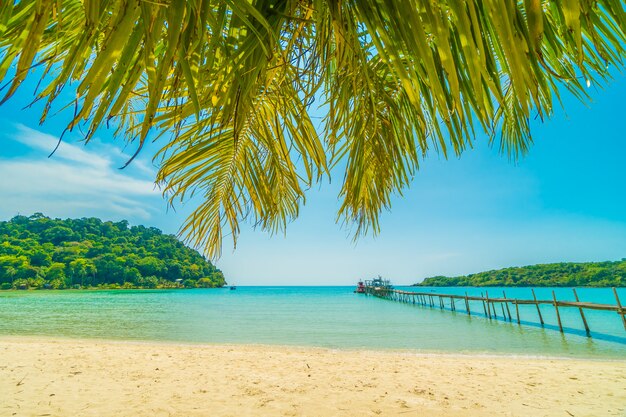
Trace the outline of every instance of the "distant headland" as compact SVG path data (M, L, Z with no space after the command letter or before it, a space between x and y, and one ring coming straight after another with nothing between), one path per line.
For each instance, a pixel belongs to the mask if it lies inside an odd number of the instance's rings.
M412 286L478 286L545 287L621 287L626 286L626 257L619 261L594 262L578 263L563 263L541 264L519 267L513 267L454 277L436 276L427 278Z
M5 289L132 288L172 288L221 287L226 284L223 273L196 251L186 246L174 236L164 234L158 228L141 226L129 226L128 221L103 221L97 218L65 219L52 219L40 213L28 217L19 215L10 220L0 222L0 289Z

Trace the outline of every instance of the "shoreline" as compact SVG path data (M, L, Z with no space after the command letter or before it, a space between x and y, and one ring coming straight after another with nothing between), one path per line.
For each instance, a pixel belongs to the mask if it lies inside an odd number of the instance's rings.
M55 291L59 292L84 291L113 291L144 290L195 290L199 289L203 290L208 289L227 289L231 286L225 285L224 286L208 287L157 287L153 288L147 287L129 287L125 288L120 286L118 287L92 287L70 288L26 288L22 289L16 288L4 289L0 289L0 293L21 293L44 292L51 292Z
M513 416L539 415L546 416L623 416L626 411L626 360L564 358L544 358L370 350L350 350L292 346L217 344L190 344L119 340L76 339L30 336L0 336L0 391L7 400L0 407L0 415L103 416L278 416L373 416L377 415L480 416L502 415Z
M165 340L133 339L90 338L67 336L25 335L0 335L0 344L4 342L19 343L23 342L40 343L64 343L98 343L120 345L156 346L190 348L227 348L231 349L244 348L271 349L287 351L296 350L319 352L390 354L423 357L445 357L461 359L466 358L537 360L574 361L593 362L609 362L626 363L626 359L616 357L582 356L562 356L546 354L524 354L509 352L464 351L428 350L397 348L347 347L333 347L293 344L241 343Z

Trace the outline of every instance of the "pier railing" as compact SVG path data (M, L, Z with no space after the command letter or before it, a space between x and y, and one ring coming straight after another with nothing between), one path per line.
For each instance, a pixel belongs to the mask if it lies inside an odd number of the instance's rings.
M576 301L561 301L557 300L555 292L552 290L552 300L542 300L537 298L533 289L531 289L533 299L525 299L507 298L504 290L501 297L490 297L488 291L485 291L485 296L476 296L452 294L444 294L428 292L415 292L392 289L391 287L374 287L366 283L365 290L366 294L395 301L416 304L433 308L437 306L442 310L446 308L446 302L452 311L457 311L457 302L460 302L462 311L471 317L470 301L482 301L484 315L490 319L499 317L495 305L499 304L501 311L501 316L504 320L513 321L511 311L514 307L516 323L521 324L519 305L536 305L540 325L544 326L544 320L539 305L549 305L555 308L559 329L563 333L563 328L559 308L578 308L586 333L590 336L590 329L583 310L615 311L621 317L624 328L626 331L626 308L622 306L617 291L613 288L616 304L606 304L581 302L574 288L573 294Z

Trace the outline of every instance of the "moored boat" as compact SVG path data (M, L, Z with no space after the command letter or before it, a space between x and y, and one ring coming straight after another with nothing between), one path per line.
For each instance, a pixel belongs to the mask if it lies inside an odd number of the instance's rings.
M364 281L359 281L357 285L357 287L354 291L354 293L365 293L365 286L363 282Z

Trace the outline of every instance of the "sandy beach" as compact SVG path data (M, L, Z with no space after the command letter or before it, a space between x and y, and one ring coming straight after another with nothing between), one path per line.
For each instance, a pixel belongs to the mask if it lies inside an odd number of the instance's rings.
M185 345L156 343L4 337L0 341L0 416L375 416L626 416L626 361L606 361L545 358L419 354L406 352L333 350L312 348L237 345Z

